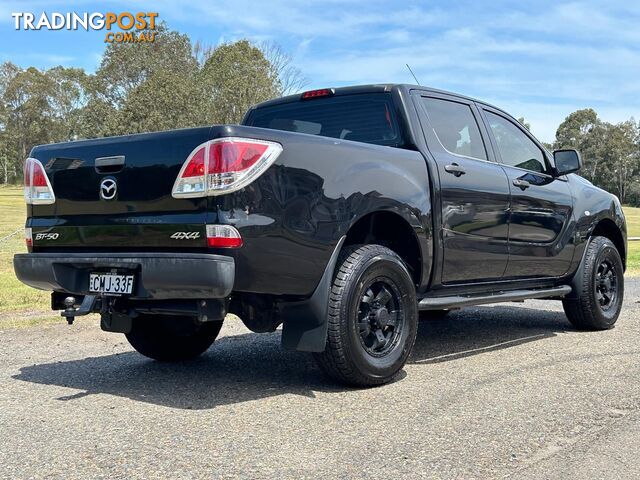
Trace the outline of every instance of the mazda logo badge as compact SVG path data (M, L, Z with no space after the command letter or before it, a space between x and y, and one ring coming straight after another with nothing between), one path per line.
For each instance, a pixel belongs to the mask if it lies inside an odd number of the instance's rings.
M100 197L104 200L111 200L115 198L117 191L117 184L114 178L104 178L100 184Z

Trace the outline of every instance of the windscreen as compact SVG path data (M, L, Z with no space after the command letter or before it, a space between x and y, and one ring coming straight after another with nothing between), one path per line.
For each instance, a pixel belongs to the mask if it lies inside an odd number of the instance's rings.
M310 134L387 146L402 146L403 142L398 125L397 118L391 95L387 93L370 93L318 98L263 107L252 111L247 120L246 125L265 128Z

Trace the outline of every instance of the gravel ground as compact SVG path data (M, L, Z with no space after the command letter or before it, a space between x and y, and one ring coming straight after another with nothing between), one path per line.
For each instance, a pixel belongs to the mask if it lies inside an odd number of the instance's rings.
M413 357L396 383L363 391L338 387L324 379L307 354L280 351L279 334L251 335L238 320L226 322L220 339L200 360L174 365L154 363L133 352L122 335L102 333L94 320L83 320L73 326L59 325L0 331L0 478L421 478L640 478L640 308L640 280L627 280L626 306L615 330L588 334L571 329L558 302L539 301L464 309L443 320L422 321Z

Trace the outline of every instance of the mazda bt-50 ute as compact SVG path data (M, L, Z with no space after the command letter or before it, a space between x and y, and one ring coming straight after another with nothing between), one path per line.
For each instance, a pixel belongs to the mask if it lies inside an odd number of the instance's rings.
M613 327L622 307L626 246L626 226L619 200L576 174L582 163L576 150L549 152L509 114L482 101L418 86L374 85L311 91L259 104L248 111L241 125L224 125L37 146L25 163L26 233L27 253L14 256L15 272L22 283L52 292L52 306L71 322L76 316L98 311L103 330L123 333L136 351L159 361L180 361L200 355L212 345L228 312L236 314L253 332L272 332L281 324L284 348L312 351L323 371L342 382L363 387L388 382L405 364L415 341L419 312L443 312L470 305L539 298L561 300L569 321L578 329L603 330Z

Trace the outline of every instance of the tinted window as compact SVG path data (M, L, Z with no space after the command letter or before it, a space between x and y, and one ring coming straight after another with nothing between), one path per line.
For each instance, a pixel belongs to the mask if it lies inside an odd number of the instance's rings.
M402 140L390 94L382 93L350 95L303 100L260 108L253 111L245 124L258 127L297 132L382 145L401 146Z
M544 156L540 148L518 127L510 121L496 114L486 111L487 116L492 131L499 149L502 160L505 164L541 173L546 172L546 164Z
M452 153L485 160L487 159L484 143L480 133L478 125L469 106L464 104L435 98L423 98L429 118L437 137L444 148Z

